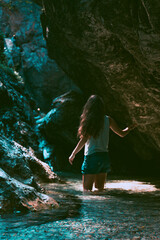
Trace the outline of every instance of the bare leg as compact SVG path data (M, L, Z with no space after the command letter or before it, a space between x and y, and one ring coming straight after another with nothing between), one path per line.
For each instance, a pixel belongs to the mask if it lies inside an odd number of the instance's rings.
M84 174L82 175L83 187L83 191L91 191L92 189L95 178L95 174Z
M107 174L108 173L98 173L100 174L96 174L95 177L95 187L100 191L104 189L104 185L106 180Z

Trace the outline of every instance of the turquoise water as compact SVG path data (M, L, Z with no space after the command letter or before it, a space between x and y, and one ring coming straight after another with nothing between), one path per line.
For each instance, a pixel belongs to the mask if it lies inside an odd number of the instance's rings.
M145 180L124 179L109 179L105 185L106 191L100 194L97 193L83 194L82 188L81 177L72 175L73 176L66 176L66 184L42 184L47 190L48 194L54 197L60 204L60 209L53 210L36 213L31 213L25 214L17 213L10 215L3 215L0 219L1 239L61 239L111 239L160 239L160 191L159 184L155 181L149 182Z

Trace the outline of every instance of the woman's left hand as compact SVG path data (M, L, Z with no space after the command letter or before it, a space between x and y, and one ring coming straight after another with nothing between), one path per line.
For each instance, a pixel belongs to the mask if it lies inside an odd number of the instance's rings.
M69 158L69 161L72 166L73 161L75 157L74 153L73 155L72 153Z

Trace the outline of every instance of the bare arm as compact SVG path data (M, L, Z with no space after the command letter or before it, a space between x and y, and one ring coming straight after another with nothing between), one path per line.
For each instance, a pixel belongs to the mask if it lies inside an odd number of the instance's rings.
M80 139L72 153L69 158L70 165L71 164L72 164L76 154L83 148L87 140L87 138L84 138L84 137Z
M115 121L115 120L110 117L109 116L110 128L114 133L115 133L121 137L125 137L128 133L136 127L138 126L136 124L130 125L132 126L127 127L124 129L123 130L119 128L119 127Z

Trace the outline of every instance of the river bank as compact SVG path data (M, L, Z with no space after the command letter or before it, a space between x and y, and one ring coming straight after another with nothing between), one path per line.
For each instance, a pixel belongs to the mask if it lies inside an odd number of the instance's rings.
M25 215L18 213L11 215L0 216L1 239L49 239L89 239L150 239L160 239L160 205L159 198L160 194L159 181L143 179L143 181L135 179L117 179L110 176L105 186L106 190L104 193L98 194L83 194L81 180L81 176L72 174L65 177L66 183L61 185L56 183L42 184L42 185L50 196L60 203L60 209L53 210L36 213L32 212Z

